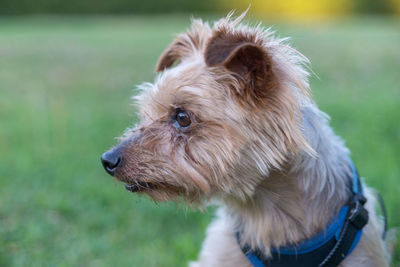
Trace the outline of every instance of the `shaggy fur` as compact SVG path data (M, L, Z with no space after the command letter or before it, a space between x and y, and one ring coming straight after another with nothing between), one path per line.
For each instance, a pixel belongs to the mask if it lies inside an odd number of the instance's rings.
M308 62L306 58L287 44L285 39L274 38L272 31L259 26L251 27L240 23L244 14L233 20L231 14L211 25L195 19L190 30L178 36L160 57L156 69L159 73L154 83L140 85L141 94L136 97L141 117L141 123L135 127L126 131L121 140L122 161L115 173L116 178L130 185L136 185L138 191L148 195L157 201L175 200L182 196L187 202L198 204L205 200L212 200L220 205L216 218L209 228L198 260L190 266L250 266L234 238L234 230L240 230L244 242L262 249L269 255L271 248L297 243L309 238L323 229L350 197L349 184L349 152L340 138L334 134L328 123L327 116L321 112L312 100L309 92L308 73L304 67ZM382 225L375 212L375 198L372 190L364 185L370 218L359 244L353 252L342 262L341 266L388 266L384 245L381 237ZM180 127L176 121L176 114L184 109L190 121L189 127Z

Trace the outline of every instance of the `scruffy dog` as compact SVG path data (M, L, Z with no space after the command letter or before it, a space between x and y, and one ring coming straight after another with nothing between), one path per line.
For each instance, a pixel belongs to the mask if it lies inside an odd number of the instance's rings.
M198 261L190 266L263 266L275 259L269 266L384 266L388 265L384 242L381 236L383 226L374 208L376 201L372 190L363 184L363 195L368 201L357 199L358 210L354 209L357 219L351 218L338 226L340 231L333 232L333 243L343 242L341 236L346 223L362 228L361 241L353 235L347 243L353 246L336 255L329 255L344 248L329 248L325 256L318 252L311 259L322 259L310 264L310 256L303 262L279 265L279 260L291 255L301 261L302 246L317 235L321 244L327 240L332 222L351 199L355 199L351 184L355 176L348 150L341 139L329 127L327 117L311 99L308 82L307 59L281 39L276 38L269 29L241 24L244 14L233 20L231 14L211 25L196 19L189 31L178 36L160 57L156 69L159 74L153 83L140 85L141 93L136 97L142 122L124 133L119 144L102 156L103 165L108 172L124 183L129 191L148 195L156 201L175 200L181 198L196 205L208 200L220 206L215 219L209 227ZM285 253L291 247L300 253ZM342 257L339 261L328 258Z

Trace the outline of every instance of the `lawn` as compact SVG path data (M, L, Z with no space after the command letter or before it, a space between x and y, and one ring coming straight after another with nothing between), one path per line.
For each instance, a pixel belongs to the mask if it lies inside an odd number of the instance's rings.
M149 200L132 195L105 173L100 164L100 154L117 142L113 139L136 120L130 97L134 92L135 85L143 81L151 81L156 60L176 32L183 31L189 24L189 16L153 17L82 17L60 18L55 17L3 18L0 22L0 266L186 266L187 261L195 259L200 248L206 227L213 215L213 209L202 212L187 210L183 204L156 204ZM311 59L314 73L311 79L313 93L320 107L331 115L333 128L346 140L360 172L367 182L381 192L387 204L390 227L400 226L400 213L397 209L400 201L400 22L394 19L376 18L345 19L335 22L293 24L286 22L266 21L266 25L273 25L281 36L291 36L293 45ZM400 266L400 248L395 255L396 266Z

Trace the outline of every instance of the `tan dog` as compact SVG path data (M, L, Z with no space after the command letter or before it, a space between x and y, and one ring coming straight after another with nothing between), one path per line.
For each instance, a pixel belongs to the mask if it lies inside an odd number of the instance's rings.
M107 171L125 184L128 190L148 195L156 201L177 200L180 196L190 203L199 204L205 200L215 200L220 206L217 217L209 228L198 261L190 266L251 266L242 250L234 233L240 233L241 245L245 243L252 249L260 249L266 258L272 257L272 249L302 242L321 232L351 197L349 186L350 162L348 150L328 125L327 116L319 110L310 97L307 71L304 67L308 60L281 39L275 38L270 30L259 27L254 28L241 24L243 14L233 21L230 16L218 21L212 26L199 20L194 20L191 30L178 36L160 57L156 70L160 73L153 84L147 83L140 86L141 94L136 99L140 110L141 122L135 128L126 130L119 145L104 154L102 160ZM371 190L364 185L364 194L368 200L365 205L369 213L369 220L363 231L361 240L353 251L342 262L339 266L388 266L387 259L381 234L382 226L374 210L375 198Z

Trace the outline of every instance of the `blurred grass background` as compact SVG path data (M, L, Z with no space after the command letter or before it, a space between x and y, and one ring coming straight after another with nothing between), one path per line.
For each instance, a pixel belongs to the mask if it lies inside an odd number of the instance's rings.
M100 154L116 143L114 138L137 119L129 98L134 92L134 85L144 81L151 81L154 76L153 70L158 56L172 39L174 33L184 31L189 25L189 15L83 16L43 16L0 17L0 156L0 266L186 266L187 261L196 259L207 226L213 215L212 208L203 213L188 210L181 204L155 204L151 201L128 193L121 184L114 181L103 170L100 163ZM390 227L400 227L400 215L398 211L400 183L400 21L394 17L380 16L363 16L359 17L345 17L338 20L299 21L295 23L277 19L264 19L264 25L273 25L281 36L291 36L293 44L311 60L314 73L310 81L314 96L322 109L331 115L333 128L346 140L361 174L367 182L381 192L387 204ZM400 266L400 249L396 247L395 266ZM256 21L262 17L258 15L249 19Z

